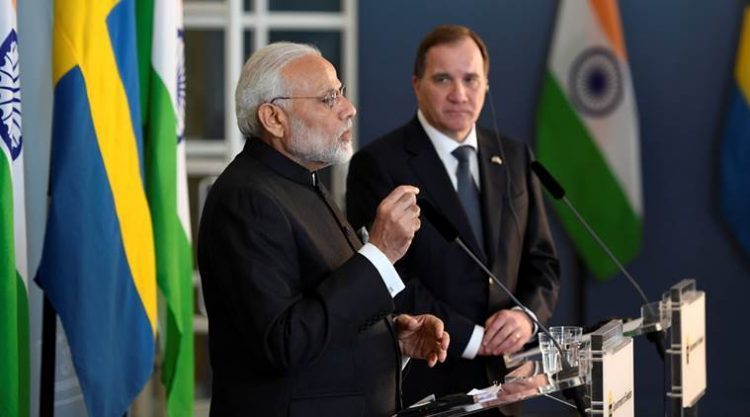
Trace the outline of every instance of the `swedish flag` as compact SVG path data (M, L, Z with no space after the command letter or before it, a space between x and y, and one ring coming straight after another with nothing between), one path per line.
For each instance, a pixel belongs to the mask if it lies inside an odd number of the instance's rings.
M42 260L36 279L59 314L69 342L74 363L90 416L122 416L152 373L157 315L154 250L151 219L144 189L140 121L138 74L133 0L56 0L54 15L54 45L53 78L55 83L50 184L50 202Z
M720 192L720 205L723 216L733 236L747 256L750 256L750 70L750 5L746 2L744 9L735 67L734 78L721 151Z

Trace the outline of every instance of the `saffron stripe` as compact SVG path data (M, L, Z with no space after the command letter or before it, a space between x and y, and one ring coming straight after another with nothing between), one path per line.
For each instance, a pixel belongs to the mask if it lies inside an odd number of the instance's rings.
M618 6L616 0L589 0L590 7L600 26L609 41L613 51L622 61L627 61L627 54L623 37L619 14Z

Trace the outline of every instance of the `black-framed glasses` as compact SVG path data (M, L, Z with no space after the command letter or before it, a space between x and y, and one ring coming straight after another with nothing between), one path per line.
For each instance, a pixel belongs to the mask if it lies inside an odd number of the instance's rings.
M345 97L346 86L342 84L339 88L330 92L323 96L316 97L310 96L283 96L275 97L268 101L268 103L273 104L277 100L305 99L315 99L326 105L329 109L333 109L338 103L340 98Z

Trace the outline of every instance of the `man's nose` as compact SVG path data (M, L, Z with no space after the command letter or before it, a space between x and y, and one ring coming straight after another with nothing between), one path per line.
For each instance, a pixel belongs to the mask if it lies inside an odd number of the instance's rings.
M353 104L348 98L344 96L345 97L341 97L341 101L342 105L339 111L339 115L341 119L347 119L355 117L357 110Z
M448 97L449 100L456 102L464 102L468 100L467 90L466 86L459 80L452 83Z

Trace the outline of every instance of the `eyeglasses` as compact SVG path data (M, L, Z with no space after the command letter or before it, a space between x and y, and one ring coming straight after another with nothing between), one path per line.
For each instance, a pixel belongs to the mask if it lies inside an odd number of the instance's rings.
M305 99L314 99L318 100L325 105L330 109L333 109L338 103L340 98L345 97L345 91L346 87L342 84L338 89L330 92L324 96L318 97L299 97L285 96L275 97L268 101L268 103L273 104L277 100Z

